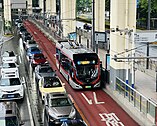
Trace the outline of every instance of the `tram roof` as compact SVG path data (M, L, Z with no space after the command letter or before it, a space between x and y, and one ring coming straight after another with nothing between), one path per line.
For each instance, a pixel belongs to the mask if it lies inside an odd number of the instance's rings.
M73 54L77 54L88 53L95 53L93 51L89 50L82 45L80 44L78 44L74 42L62 41L64 42L58 42L56 45L57 48L61 49L64 53L64 54L68 55L72 60L73 58Z

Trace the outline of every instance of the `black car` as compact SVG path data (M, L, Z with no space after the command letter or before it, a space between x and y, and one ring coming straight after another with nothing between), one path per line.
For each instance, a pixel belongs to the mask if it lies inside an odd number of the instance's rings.
M83 28L86 30L91 30L93 28L91 26L86 23L86 24L83 25Z

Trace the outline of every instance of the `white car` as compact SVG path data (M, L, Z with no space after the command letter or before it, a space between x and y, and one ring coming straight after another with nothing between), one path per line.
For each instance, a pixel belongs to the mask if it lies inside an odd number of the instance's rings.
M1 77L4 78L5 76L9 77L10 73L12 76L13 72L15 76L19 77L19 68L18 70L19 66L19 65L15 63L8 63L2 62L2 65L0 66L1 70ZM4 73L6 74L3 74Z
M24 98L24 87L25 81L24 77L22 78L21 79L18 75L20 74L17 75L17 71L13 69L12 68L12 72L10 68L6 69L4 69L2 73L1 71L2 75L0 82L0 100L7 100L22 99Z
M14 55L16 54L12 51L5 51L2 56L2 62L5 63L13 63L17 62L17 55Z

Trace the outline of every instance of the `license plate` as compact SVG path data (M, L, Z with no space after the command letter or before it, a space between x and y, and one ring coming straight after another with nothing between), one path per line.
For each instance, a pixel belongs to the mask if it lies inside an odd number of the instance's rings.
M13 98L15 96L13 95L8 95L8 98Z
M85 88L91 88L91 86L85 86Z
M61 122L64 122L68 120L69 119L64 118L66 119L60 119Z

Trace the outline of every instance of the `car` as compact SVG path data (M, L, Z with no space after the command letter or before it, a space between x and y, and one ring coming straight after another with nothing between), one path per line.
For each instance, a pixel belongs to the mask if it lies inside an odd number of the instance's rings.
M24 123L21 119L21 117L19 109L17 103L13 101L8 101L6 102L0 102L0 126L19 126L24 125Z
M23 44L25 49L25 47L27 42L32 40L32 36L28 35L29 36L23 36L22 40L23 38Z
M16 27L18 25L18 23L22 23L22 20L20 19L15 19L15 20L14 22Z
M53 70L51 66L48 64L40 64L36 66L34 71L35 73L35 77L37 84L39 80L43 77L52 77L56 76L55 70Z
M92 28L93 27L88 24L86 22L83 26L84 29L87 30L91 30Z
M18 32L20 37L22 37L22 34L25 32L27 32L26 28L23 26L21 26L19 27L17 32Z
M23 100L24 98L24 87L25 81L24 77L20 78L19 75L19 73L15 70L17 69L12 69L8 68L7 70L7 68L2 70L4 71L0 73L3 75L1 75L0 84L0 100L12 100L19 99Z
M3 77L5 75L10 73L11 72L15 72L15 75L18 76L19 76L19 68L18 70L19 66L17 63L10 63L2 62L1 67L0 65L1 71L1 77ZM3 74L4 73L6 74Z
M5 51L2 55L2 62L5 63L13 63L17 62L17 55L13 52L15 51Z
M39 65L40 64L45 64L47 61L43 54L41 53L37 54L33 54L31 59L30 60L31 65L34 70L35 66Z
M34 54L40 54L41 52L41 50L37 47L31 47L27 49L26 53L28 60L30 60Z
M55 126L86 126L88 125L82 120L80 119L76 119L70 120L72 119L68 120L70 119L65 120L67 119L64 120L60 122L61 123Z
M26 42L25 45L25 50L26 50L31 47L37 47L38 46L36 42L37 41L31 40L30 40Z
M66 92L64 86L64 85L61 81L57 76L53 77L42 77L39 81L39 92L41 95L43 102L44 100L44 98L46 93L59 92Z
M59 92L54 93L53 91L53 93L49 93L45 95L45 99L44 114L46 118L49 125L56 125L65 120L70 119L75 119L76 117L76 110L72 101L67 93Z
M25 37L30 36L32 35L27 31L27 30L23 32L22 31L21 37L23 41L25 38Z

